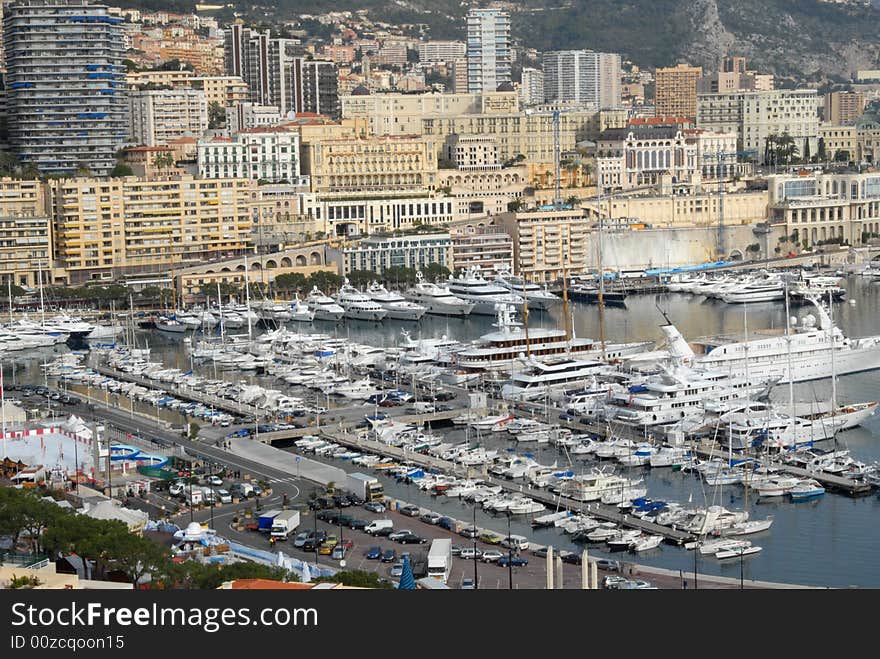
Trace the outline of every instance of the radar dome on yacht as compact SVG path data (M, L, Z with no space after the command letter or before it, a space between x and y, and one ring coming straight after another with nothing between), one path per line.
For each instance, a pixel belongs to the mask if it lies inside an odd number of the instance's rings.
M811 327L815 326L816 322L816 318L813 314L809 314L803 319L802 323L804 326Z
M791 316L790 319L790 324L793 326L797 325L798 321L798 318L795 316Z

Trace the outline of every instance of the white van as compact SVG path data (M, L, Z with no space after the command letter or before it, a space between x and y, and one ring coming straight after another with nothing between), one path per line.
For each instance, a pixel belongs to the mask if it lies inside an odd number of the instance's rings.
M436 410L434 402L415 402L412 406L415 413L421 414L434 413Z
M371 535L375 534L378 530L386 528L391 529L393 528L393 521L389 519L380 519L373 521L364 528L365 532Z
M510 535L510 536L503 538L500 544L505 547L517 550L524 551L528 550L530 544L526 537L519 535Z

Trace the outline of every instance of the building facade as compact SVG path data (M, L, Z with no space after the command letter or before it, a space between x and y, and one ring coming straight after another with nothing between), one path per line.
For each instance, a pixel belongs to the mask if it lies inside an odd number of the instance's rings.
M699 80L702 76L702 67L694 67L679 63L676 67L658 68L655 72L655 112L657 116L674 116L697 117L697 93Z
M787 133L793 138L797 155L801 155L809 148L810 155L817 153L819 128L818 111L818 98L815 90L801 89L795 90L753 91L698 95L697 127L718 132L735 132L742 151L750 152L756 160L762 163L769 162L768 149L768 138L781 136Z
M233 134L231 138L218 137L198 142L198 166L200 178L243 178L269 182L285 182L295 185L301 183L299 160L299 132L283 126L279 127L246 129Z
M465 171L472 170L492 170L501 168L501 163L498 157L498 146L495 139L491 137L474 135L470 136L452 135L445 144L446 156L454 165L456 169Z
M461 271L473 266L478 267L484 277L493 277L500 272L504 271L513 272L513 240L507 233L485 228L482 232L453 235L452 258L451 271Z
M520 95L521 101L524 106L536 105L544 102L544 74L542 70L528 67L524 67L522 71L520 90Z
M140 90L129 92L130 140L133 144L151 146L161 145L182 137L200 137L208 127L208 115L205 95L203 90L191 89L152 90Z
M590 264L586 248L586 239L591 230L583 209L563 209L540 210L501 214L496 224L512 238L514 254L513 259L516 273L531 282L551 282L568 275L585 272Z
M239 76L203 76L191 78L192 87L203 90L207 104L216 103L223 107L232 107L248 100L249 91L245 82Z
M399 267L421 270L429 265L434 264L452 269L453 240L448 233L432 233L398 236L375 236L362 239L356 245L342 249L343 271L346 275L354 270L368 270L381 276L388 268Z
M300 57L294 60L291 66L289 74L290 79L289 86L291 96L290 101L287 105L282 105L282 112L291 111L295 113L314 113L337 119L341 118L341 106L339 96L339 71L335 62L324 60L310 60Z
M148 179L126 177L109 179L62 179L49 182L50 211L52 215L56 265L55 280L71 284L92 280L111 280L126 272L149 272L236 255L250 247L252 218L250 203L255 183L244 179L195 179L191 177Z
M236 133L244 130L269 127L279 124L283 118L277 107L257 104L249 102L245 102L226 108L226 123L229 133Z
M880 173L852 173L841 174L816 174L807 176L791 175L773 175L768 177L769 209L769 219L772 224L784 224L786 234L795 242L807 248L832 242L859 246L872 237L880 237Z
M423 42L418 45L419 62L426 63L451 62L455 60L466 56L466 43L458 41L430 41Z
M857 127L853 125L842 125L823 123L819 127L819 136L825 152L825 159L834 161L839 157L847 162L856 158L859 151L859 139Z
M33 165L43 174L70 174L86 170L96 175L107 175L116 163L115 153L128 137L128 109L123 59L122 18L110 16L106 6L90 4L84 0L23 0L4 6L4 38L7 70L5 79L9 140L13 150L22 162Z
M434 226L448 224L457 218L454 199L420 191L409 192L403 191L385 192L376 191L372 192L329 193L312 193L302 196L302 212L320 224L324 233L338 237L355 237L428 225Z
M0 283L5 292L7 283L27 287L37 287L40 282L51 283L51 270L53 263L51 224L45 205L44 185L41 181L4 178L0 180Z
M824 114L825 121L832 124L843 125L854 124L858 118L862 115L866 105L866 98L864 92L860 91L853 91L849 92L832 92L825 95L824 100L825 109Z
M493 9L471 9L467 15L467 46L468 92L472 93L491 92L495 91L503 84L510 84L511 77L510 15L505 11Z
M543 54L544 94L544 101L548 103L557 102L570 102L600 108L615 108L621 106L620 71L620 58L619 54L597 52L585 50L549 51Z

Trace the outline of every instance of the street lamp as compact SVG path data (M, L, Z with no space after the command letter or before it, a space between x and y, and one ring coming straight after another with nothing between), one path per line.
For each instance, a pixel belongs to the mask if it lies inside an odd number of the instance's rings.
M512 546L513 544L511 540L511 514L509 509L507 510L508 528L508 559L509 581L509 589L513 589L512 580Z

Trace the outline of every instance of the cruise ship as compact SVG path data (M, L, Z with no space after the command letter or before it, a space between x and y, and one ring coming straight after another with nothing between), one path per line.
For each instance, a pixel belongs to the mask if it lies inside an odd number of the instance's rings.
M349 284L348 279L345 279L343 286L341 287L337 296L337 302L344 310L344 317L351 319L364 320L379 321L385 318L387 314L386 310L367 295L359 291Z
M546 310L554 304L561 302L561 298L547 290L546 287L542 287L536 284L527 282L520 277L515 277L507 270L502 270L496 275L495 283L510 292L526 298L527 304L530 309Z
M314 318L318 320L326 320L337 321L341 319L345 313L345 309L328 296L327 296L315 286L305 300L310 309L314 310Z
M780 382L800 382L832 377L832 344L834 348L833 364L836 375L880 369L880 335L857 338L847 338L838 327L834 326L826 309L818 300L810 299L816 308L818 319L809 314L786 335L784 330L758 330L746 337L717 336L699 339L689 344L679 336L670 346L670 352L695 368L715 370L737 376L748 376L763 379L780 378Z
M387 317L391 319L418 321L424 316L427 310L425 306L405 300L400 294L388 291L384 286L375 281L370 286L367 292L371 300L379 304L387 313Z
M520 295L513 293L507 289L484 279L480 274L478 267L472 266L458 277L452 276L448 278L448 287L452 294L468 302L474 303L472 313L486 315L494 315L496 311L496 304L501 303L523 305L523 299Z
M468 316L474 308L474 303L468 302L452 294L448 287L425 281L419 271L416 276L417 280L415 285L404 293L404 298L408 300L424 306L429 314L452 316Z
M598 359L602 356L601 343L588 338L569 338L564 330L553 328L530 328L526 331L515 319L515 308L510 304L498 304L495 312L497 316L496 331L485 334L473 345L442 355L439 361L462 370L486 370L509 367L522 357L539 361L566 356L581 359ZM605 343L605 360L616 361L650 349L654 345L650 342L632 343Z

